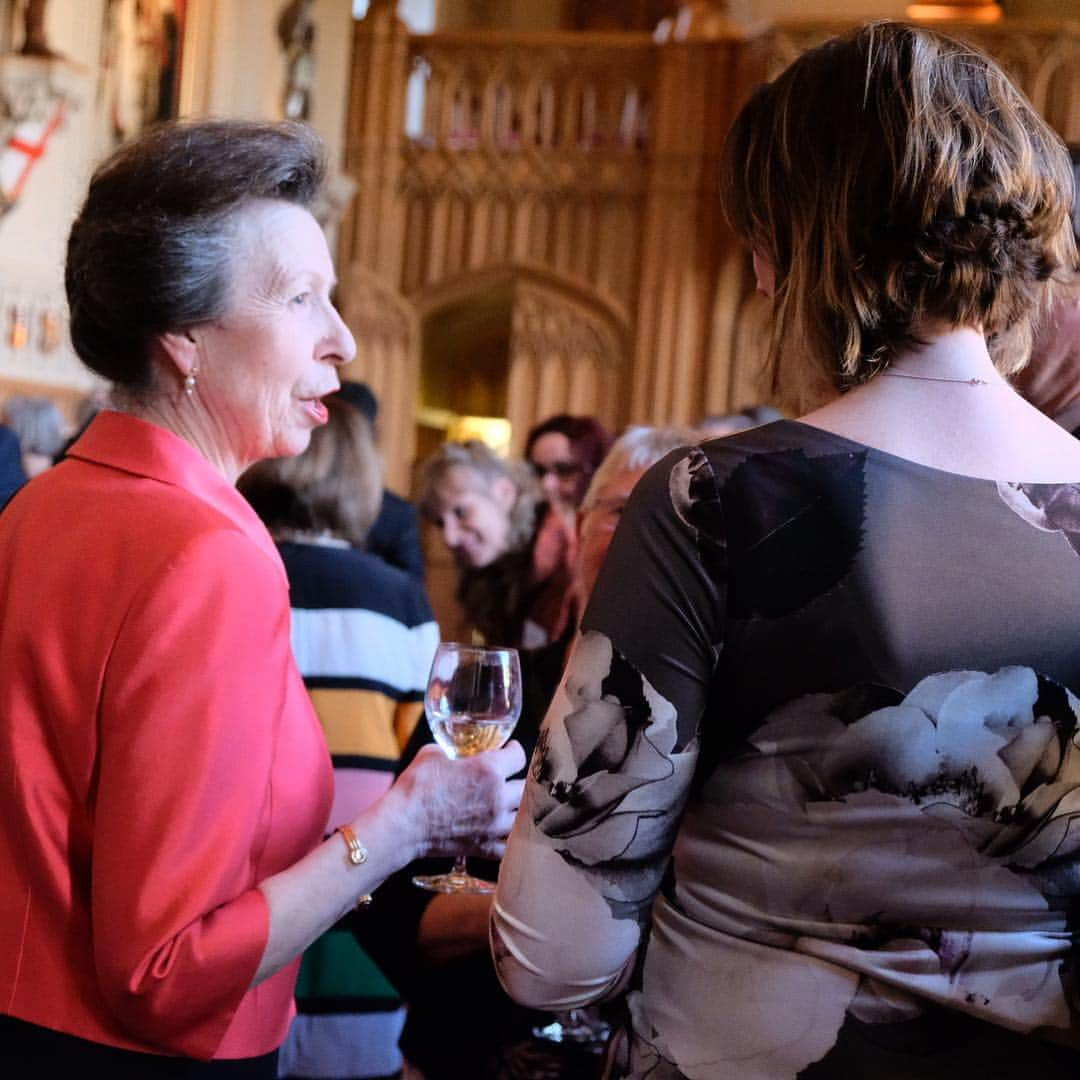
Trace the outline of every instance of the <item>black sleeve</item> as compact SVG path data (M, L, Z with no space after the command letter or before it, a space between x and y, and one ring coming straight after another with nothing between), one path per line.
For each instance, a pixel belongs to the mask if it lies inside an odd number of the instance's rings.
M380 512L368 535L366 546L367 550L422 581L425 573L418 513L411 503L387 489L384 493Z

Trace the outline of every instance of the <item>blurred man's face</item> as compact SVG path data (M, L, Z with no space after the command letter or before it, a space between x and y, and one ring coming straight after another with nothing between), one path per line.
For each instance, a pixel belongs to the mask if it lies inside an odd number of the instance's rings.
M600 488L595 506L581 517L579 528L578 573L578 583L580 610L584 609L590 595L629 496L634 486L648 469L644 467L621 471Z

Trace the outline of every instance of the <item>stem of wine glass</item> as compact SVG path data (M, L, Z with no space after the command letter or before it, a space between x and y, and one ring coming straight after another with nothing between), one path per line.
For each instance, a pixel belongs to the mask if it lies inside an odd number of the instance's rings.
M458 855L455 859L454 864L450 873L452 877L463 878L468 876L467 863L466 855Z

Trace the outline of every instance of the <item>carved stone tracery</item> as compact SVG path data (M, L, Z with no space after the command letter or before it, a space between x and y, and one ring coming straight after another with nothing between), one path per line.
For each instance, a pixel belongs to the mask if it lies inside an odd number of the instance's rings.
M599 367L620 365L624 352L613 331L594 316L545 290L525 287L521 289L514 308L512 350L514 357L531 357L564 356L575 362L589 363Z

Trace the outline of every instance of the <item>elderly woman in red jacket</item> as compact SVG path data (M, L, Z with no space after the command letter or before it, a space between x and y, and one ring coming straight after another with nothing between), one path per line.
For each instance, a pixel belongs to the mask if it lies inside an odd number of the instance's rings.
M321 230L309 210L322 174L319 142L303 126L206 122L157 128L101 165L70 235L66 273L73 343L84 363L113 382L116 408L98 415L64 461L23 488L0 516L0 985L0 1073L25 1076L30 1068L100 1069L111 1077L276 1076L275 1054L291 1019L297 958L305 947L417 854L472 849L499 851L520 791L504 779L522 766L520 746L452 763L436 750L418 760L378 802L327 836L333 774L322 733L290 653L288 583L272 540L233 482L256 459L300 453L328 414L322 399L338 388L338 367L355 356L353 339L330 302L335 275Z

